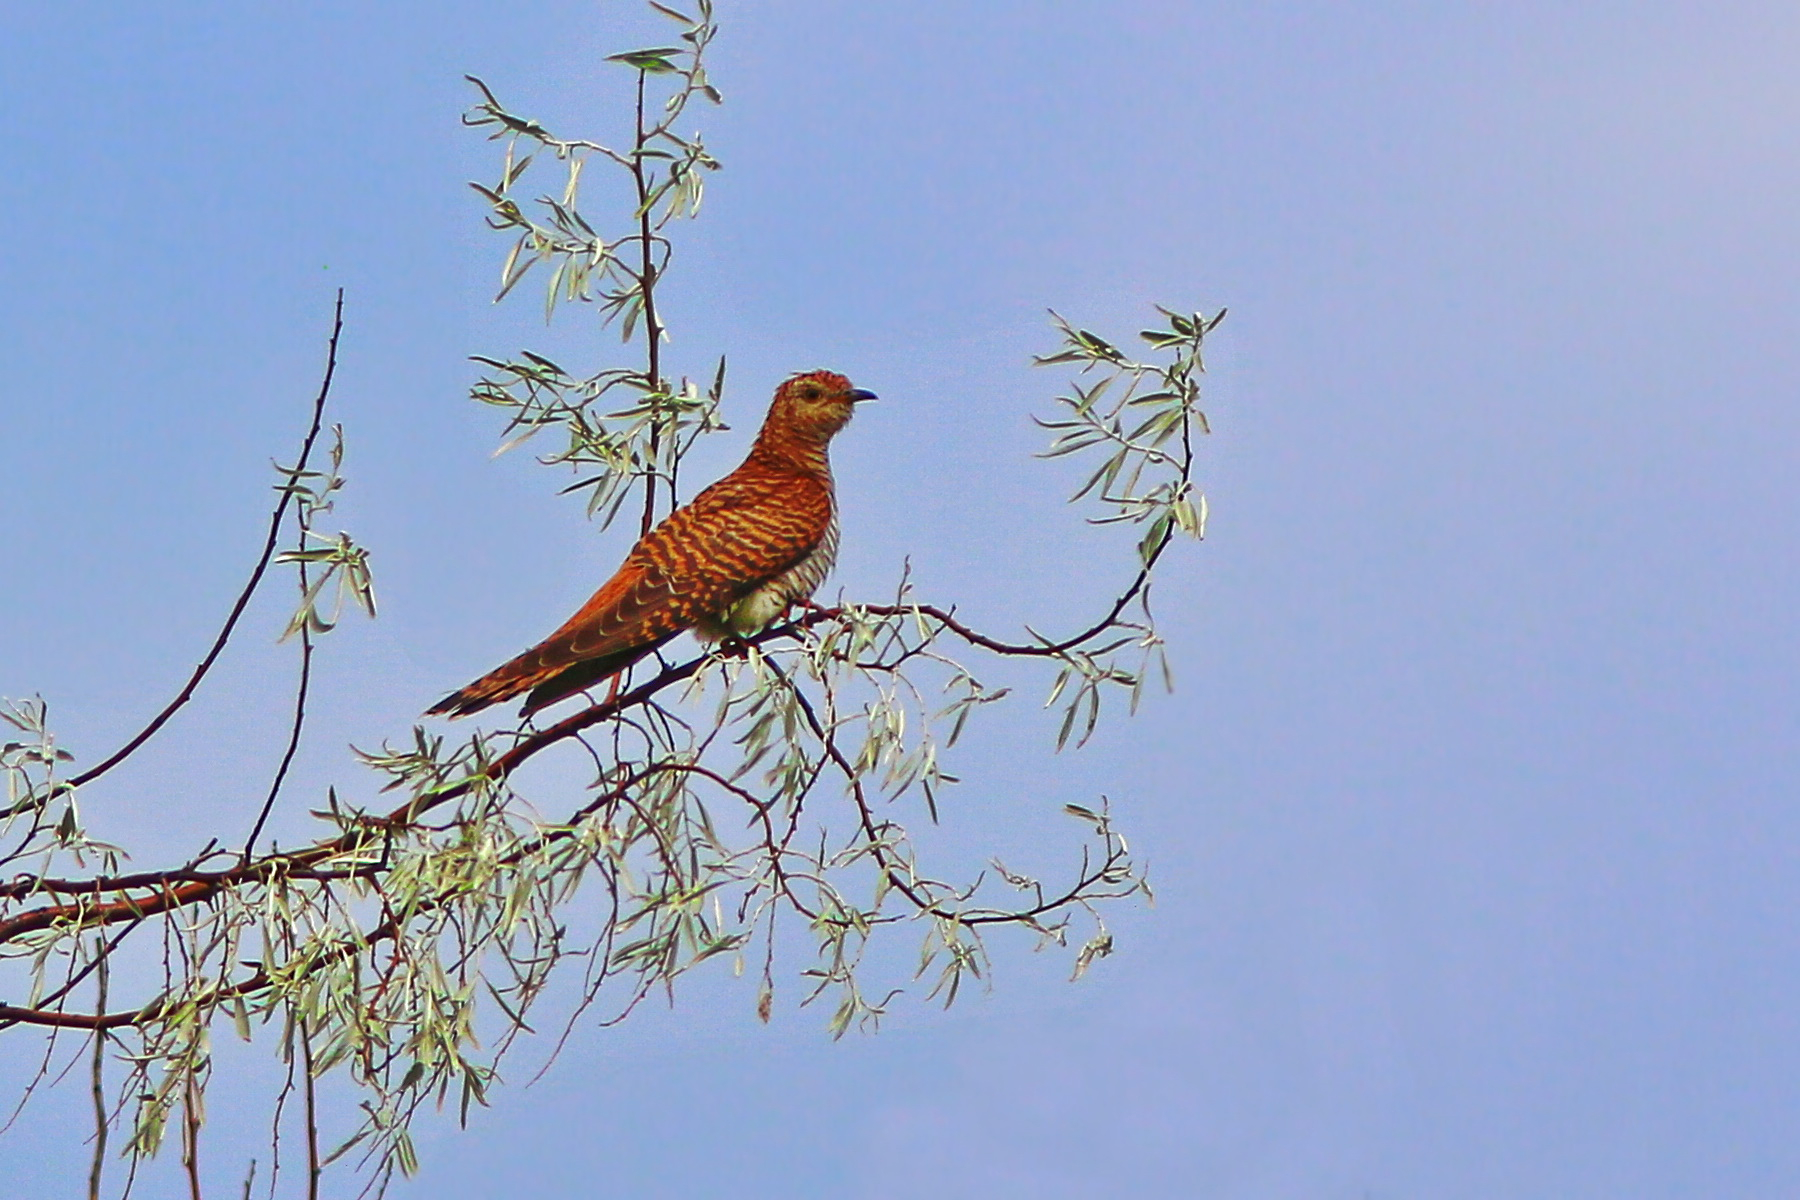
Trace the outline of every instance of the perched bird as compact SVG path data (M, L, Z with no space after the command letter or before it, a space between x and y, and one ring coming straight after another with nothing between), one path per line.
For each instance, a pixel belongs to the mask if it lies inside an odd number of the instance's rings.
M747 458L738 468L698 494L637 542L619 569L565 624L536 646L439 702L428 713L460 717L526 693L523 716L613 677L688 628L707 639L756 632L818 588L833 564L840 535L827 450L830 439L850 421L856 403L876 398L834 372L816 371L793 376L777 389L766 420Z

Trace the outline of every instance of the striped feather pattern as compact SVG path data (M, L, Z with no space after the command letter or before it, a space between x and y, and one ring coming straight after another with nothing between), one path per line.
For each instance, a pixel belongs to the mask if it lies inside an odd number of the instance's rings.
M608 679L690 627L707 637L754 632L818 588L832 566L839 538L827 448L830 438L848 421L854 403L872 395L851 388L848 379L830 372L815 372L791 378L779 389L759 437L744 463L672 514L635 545L617 572L565 623L541 643L435 705L428 713L461 716L528 692L523 712L529 713Z

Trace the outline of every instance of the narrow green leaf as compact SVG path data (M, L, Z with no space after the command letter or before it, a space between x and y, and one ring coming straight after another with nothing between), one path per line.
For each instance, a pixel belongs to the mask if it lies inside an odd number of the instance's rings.
M1173 519L1172 513L1165 508L1152 522L1139 544L1140 558L1147 566L1167 540Z
M680 47L660 47L614 54L606 57L606 61L619 62L649 74L663 74L676 73L678 69L669 57L686 53Z

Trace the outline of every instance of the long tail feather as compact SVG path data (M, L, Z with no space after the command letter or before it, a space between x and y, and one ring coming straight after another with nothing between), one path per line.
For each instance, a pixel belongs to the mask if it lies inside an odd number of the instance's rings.
M675 636L671 634L654 642L574 665L565 669L532 689L520 711L520 716L528 716L545 707L601 683L625 670Z
M529 692L520 715L525 716L602 682L638 661L676 635L670 635L655 641L570 665L545 667L538 662L535 651L525 653L448 696L426 711L428 715L466 716Z

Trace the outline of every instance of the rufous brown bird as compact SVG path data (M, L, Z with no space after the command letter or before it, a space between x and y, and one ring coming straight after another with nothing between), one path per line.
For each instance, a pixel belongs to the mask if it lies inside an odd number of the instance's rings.
M840 539L828 442L850 421L856 403L876 398L838 373L816 371L793 376L778 388L761 431L744 463L673 513L635 544L620 568L565 624L536 646L439 702L428 713L460 717L525 693L523 716L609 679L687 629L709 639L755 632L813 593L832 566Z

